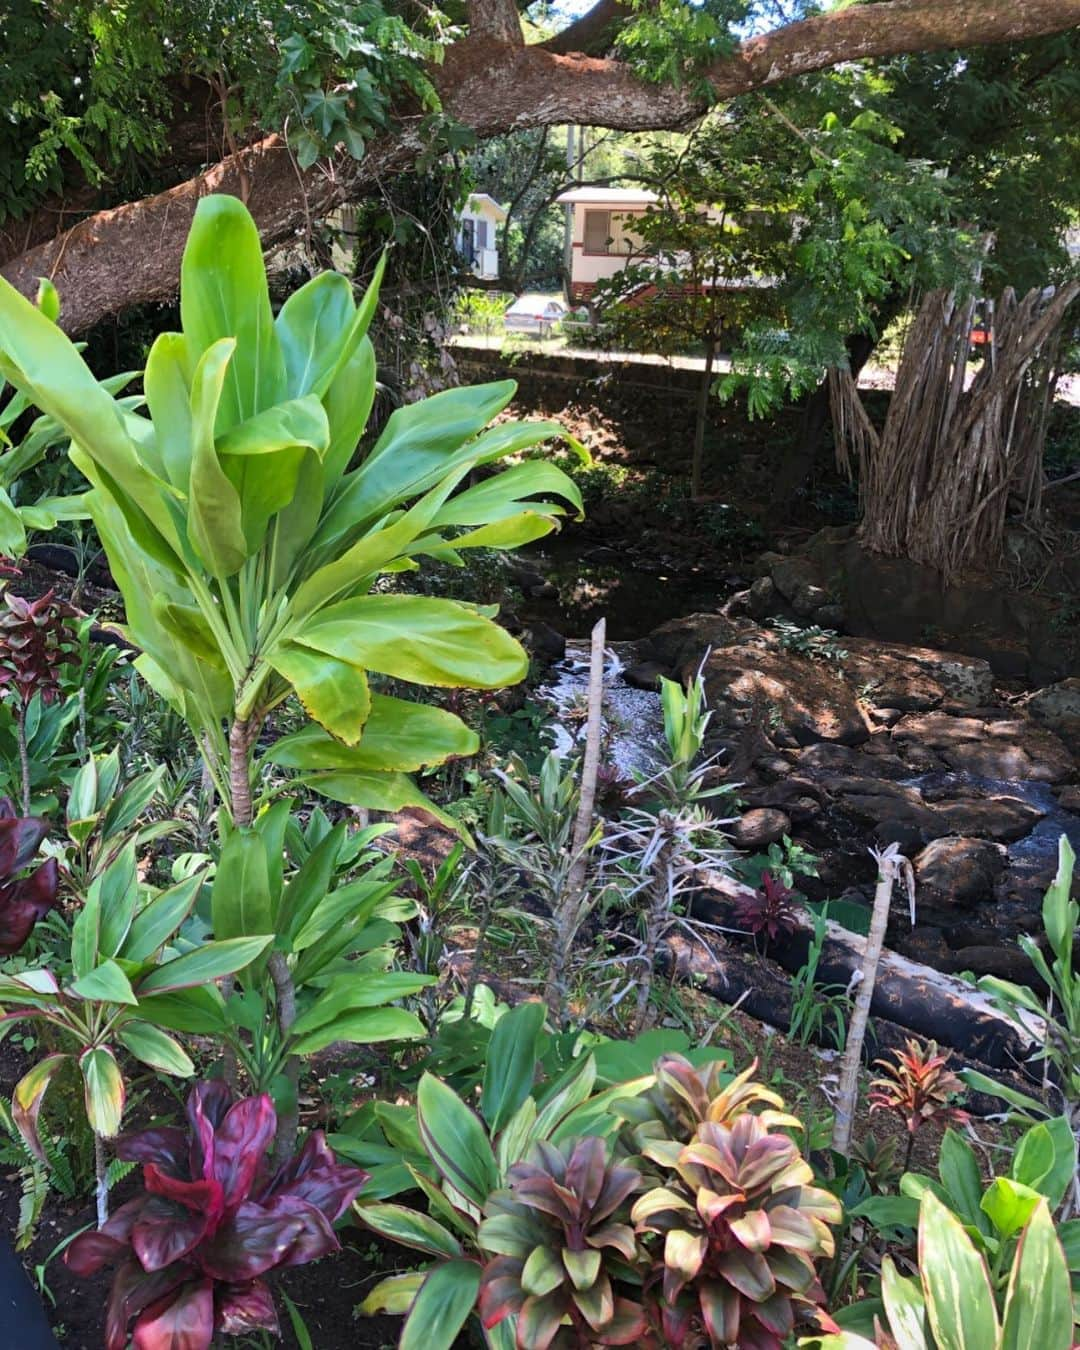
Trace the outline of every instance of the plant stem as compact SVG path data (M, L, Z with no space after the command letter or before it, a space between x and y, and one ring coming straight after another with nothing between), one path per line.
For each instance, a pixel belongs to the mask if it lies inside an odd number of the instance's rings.
M94 1154L96 1185L95 1191L96 1199L97 1225L100 1230L108 1220L108 1200L107 1161L105 1145L102 1136L95 1131L93 1136L94 1142Z
M21 775L22 806L24 816L29 816L31 812L31 799L30 766L26 733L26 704L19 698L16 709L16 720L17 738Z
M881 853L876 853L879 870L870 926L865 945L859 987L854 1006L841 1070L832 1143L833 1150L845 1157L849 1157L858 1086L858 1075L879 962L887 926L894 883L904 870L911 873L910 863L893 846Z
M295 1153L298 1120L299 1058L293 1054L285 1061L284 1074L292 1086L293 1102L289 1110L279 1113L272 1157L273 1164L279 1167ZM283 1044L287 1040L296 1016L295 989L286 957L282 952L274 951L269 957L268 970L276 991L278 1024Z
M238 828L247 827L252 824L253 814L251 787L251 750L257 731L257 721L235 718L230 729L229 740L229 769L230 807L234 825Z

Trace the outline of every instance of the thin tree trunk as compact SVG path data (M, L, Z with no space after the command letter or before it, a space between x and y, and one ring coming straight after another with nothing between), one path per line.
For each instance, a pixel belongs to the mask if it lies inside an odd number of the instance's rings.
M702 486L705 437L708 417L708 408L716 349L716 338L711 334L706 343L705 366L697 397L691 472L691 497L696 500L702 495Z
M21 777L21 786L23 814L29 817L31 810L31 797L30 766L26 733L26 704L19 698L16 707L16 722L17 738Z
M254 722L237 718L233 721L229 737L230 762L229 766L230 806L234 825L238 828L251 826L253 818L250 753L256 732L256 726Z
M299 1058L291 1055L285 1063L284 1073L291 1085L293 1101L290 1109L278 1113L278 1117L272 1157L273 1164L278 1167L290 1159L295 1151L298 1124ZM281 952L274 952L269 956L268 969L276 990L278 1026L283 1041L287 1040L296 1016L295 989L286 956Z
M594 627L591 637L590 673L585 751L578 811L573 832L571 861L565 890L555 917L556 933L545 998L551 1015L560 1025L564 1018L566 993L566 974L573 944L587 899L585 892L588 841L592 830L600 752L603 702L603 682L606 620L602 617Z
M95 1191L97 1225L100 1230L108 1220L108 1183L107 1174L108 1164L104 1140L95 1130L93 1135L95 1171L96 1182Z
M889 916L891 899L896 879L902 875L908 885L909 895L913 895L913 881L910 864L892 844L888 849L874 855L878 862L878 876L869 931L867 935L860 975L860 981L847 1037L837 1096L832 1149L845 1157L849 1156L858 1090L858 1076L877 974Z

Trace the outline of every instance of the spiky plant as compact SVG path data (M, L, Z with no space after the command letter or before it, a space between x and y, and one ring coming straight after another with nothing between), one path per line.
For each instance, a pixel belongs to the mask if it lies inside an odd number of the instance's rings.
M822 1309L824 1294L815 1270L815 1258L832 1256L836 1245L828 1225L841 1222L841 1204L829 1193L810 1184L814 1175L793 1142L746 1109L729 1124L709 1119L699 1126L692 1141L683 1147L673 1140L659 1140L645 1146L644 1155L674 1172L668 1185L655 1187L638 1199L631 1216L640 1235L657 1234L663 1238L647 1288L651 1290L665 1345L681 1346L697 1331L714 1347L738 1346L742 1350L779 1350L799 1323L832 1330L832 1324Z
M894 1051L892 1059L879 1059L875 1062L884 1072L870 1084L869 1100L871 1113L883 1110L891 1112L902 1120L908 1133L908 1141L904 1167L908 1166L917 1133L929 1122L937 1122L943 1126L966 1123L970 1115L957 1104L965 1089L959 1077L948 1068L948 1054L940 1052L936 1042L930 1041L924 1046L914 1039L907 1039L904 1051Z
M799 923L798 912L794 904L795 892L786 886L766 870L762 875L762 885L757 891L740 893L735 905L735 921L739 927L748 931L756 938L763 936L770 942L782 935L788 935L796 930Z
M540 1142L533 1159L510 1169L508 1188L492 1193L477 1235L482 1249L491 1256L480 1279L479 1308L484 1327L489 1329L515 1314L517 1350L630 1344L646 1335L647 1321L640 1301L616 1291L635 1288L634 1263L639 1255L634 1230L626 1221L626 1201L642 1185L640 1174L629 1166L607 1163L603 1140L588 1137L564 1148Z

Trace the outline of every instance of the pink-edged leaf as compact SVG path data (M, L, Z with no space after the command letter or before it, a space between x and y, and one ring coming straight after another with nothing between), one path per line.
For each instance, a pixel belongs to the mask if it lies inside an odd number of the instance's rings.
M578 1141L567 1163L565 1175L565 1186L579 1197L584 1214L595 1205L604 1185L606 1166L605 1147L603 1141L595 1136Z
M760 1253L734 1249L720 1255L716 1261L717 1267L727 1281L742 1294L756 1302L764 1300L775 1292L775 1280L767 1262Z
M618 1223L610 1223L591 1230L585 1234L585 1241L589 1247L599 1249L610 1247L614 1249L628 1261L632 1261L636 1254L636 1242L634 1230L629 1225Z
M514 1257L500 1256L487 1263L482 1274L478 1303L481 1321L485 1329L490 1329L510 1315L518 1312L524 1301L521 1280L524 1262Z
M209 1350L214 1333L213 1284L208 1279L186 1284L148 1307L139 1315L133 1331L132 1350Z
M633 1193L643 1186L641 1175L633 1168L622 1166L613 1166L606 1171L602 1189L592 1210L592 1222L597 1223L615 1213Z
M747 1210L742 1216L728 1220L730 1231L746 1249L759 1252L767 1250L773 1238L769 1215L759 1209Z
M230 1108L215 1132L213 1170L214 1176L222 1188L225 1213L232 1213L248 1197L256 1175L263 1163L265 1153L274 1136L277 1119L272 1101L267 1093L239 1101Z
M46 1162L37 1124L45 1093L52 1079L70 1056L57 1052L44 1057L16 1085L13 1095L12 1108L13 1119L28 1147L42 1162Z
M774 1243L786 1249L816 1254L820 1248L818 1234L808 1218L790 1206L780 1205L768 1209L768 1219Z
M699 1214L704 1221L710 1224L726 1212L731 1207L745 1203L745 1196L739 1191L729 1194L721 1195L704 1186L698 1189L696 1200L696 1206Z
M48 830L47 822L41 818L10 815L0 818L0 875L7 876L24 868L35 855Z
M91 1277L106 1265L115 1261L130 1248L126 1241L110 1237L98 1230L91 1230L77 1236L64 1253L64 1261L73 1274L80 1277Z
M708 1239L706 1235L673 1228L666 1236L664 1252L664 1261L667 1268L676 1273L682 1283L690 1282L697 1276L708 1250Z
M645 1336L647 1329L647 1321L644 1311L639 1305L628 1299L618 1297L615 1301L613 1314L604 1329L596 1338L598 1344L615 1346L632 1344Z
M685 1343L690 1333L691 1324L696 1310L696 1304L687 1296L679 1298L674 1304L665 1302L661 1309L661 1324L665 1345L680 1346Z
M269 1286L261 1280L254 1280L247 1283L230 1285L218 1294L215 1327L218 1332L227 1335L240 1335L259 1330L267 1331L274 1335L280 1334L277 1312Z
M232 1093L224 1082L217 1080L204 1080L195 1085L187 1100L186 1113L192 1132L189 1162L191 1176L209 1178L213 1176L214 1156L214 1132L224 1118L232 1102Z
M572 1300L593 1331L601 1331L609 1324L614 1314L614 1297L610 1281L606 1274L601 1273L589 1289L575 1290L571 1293Z
M739 1343L740 1350L784 1350L784 1342L779 1338L756 1322L744 1318L742 1324Z
M548 1350L558 1331L563 1318L568 1312L568 1299L563 1291L557 1291L541 1298L531 1297L525 1300L518 1314L517 1329L518 1345L533 1350Z
M800 1294L807 1294L814 1284L816 1279L815 1270L811 1259L801 1252L785 1250L774 1242L767 1259L778 1285Z
M766 1330L783 1339L793 1331L795 1322L793 1306L790 1297L781 1291L771 1297L747 1310L751 1316L757 1319Z
M714 1281L704 1281L698 1291L702 1319L713 1344L720 1345L731 1345L740 1344L740 1296L731 1286Z
M148 1271L161 1270L192 1253L206 1236L210 1228L210 1220L207 1214L192 1211L159 1196L147 1198L138 1217L131 1230L131 1245L144 1269Z

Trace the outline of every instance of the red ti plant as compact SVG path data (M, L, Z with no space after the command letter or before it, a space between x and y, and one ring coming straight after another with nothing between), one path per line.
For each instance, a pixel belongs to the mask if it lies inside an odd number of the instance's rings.
M22 947L36 923L55 904L58 886L58 866L55 859L50 859L25 876L19 876L33 859L45 835L47 827L45 821L37 817L17 815L13 803L7 798L0 798L0 956L11 955Z
M871 1082L869 1095L870 1111L888 1110L902 1119L909 1135L904 1167L908 1166L917 1133L927 1122L936 1121L944 1125L963 1125L970 1117L957 1103L965 1090L958 1076L947 1067L948 1055L939 1052L936 1042L931 1041L925 1047L913 1039L907 1039L905 1051L895 1051L893 1060L878 1059L875 1063L883 1069L883 1075Z
M305 1264L340 1249L332 1225L351 1203L368 1173L337 1163L320 1130L310 1134L300 1152L272 1174L265 1157L276 1130L276 1113L267 1094L236 1101L222 1081L197 1083L187 1101L188 1128L158 1127L120 1139L116 1151L121 1159L142 1163L145 1192L118 1209L100 1230L83 1233L69 1247L64 1260L78 1276L93 1276L106 1264L119 1262L106 1309L105 1350L126 1350L131 1332L132 1350L209 1350L215 1334L240 1335L259 1330L279 1332L271 1290L263 1277L272 1270Z
M762 885L757 891L740 895L735 906L736 922L756 938L763 933L770 942L782 934L786 935L794 932L798 925L797 911L792 903L795 893L772 876L770 872L762 872Z
M68 608L56 603L51 590L37 600L29 601L8 591L3 596L5 608L0 611L0 687L14 690L14 704L22 777L22 804L25 815L30 814L30 771L26 741L26 716L28 707L36 693L46 705L56 698L59 688L59 668L69 647Z

